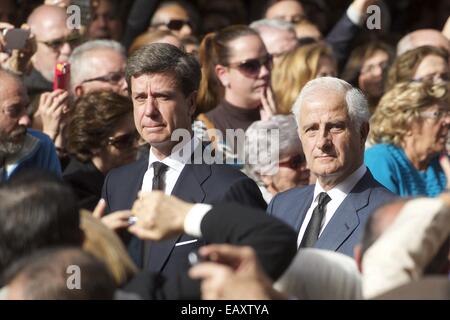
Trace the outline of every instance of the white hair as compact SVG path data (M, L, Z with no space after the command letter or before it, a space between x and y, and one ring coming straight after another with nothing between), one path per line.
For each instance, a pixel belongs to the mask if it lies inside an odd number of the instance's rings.
M344 80L332 77L320 77L310 81L305 85L294 103L292 110L299 126L299 120L300 110L304 102L309 96L313 96L317 97L317 90L319 89L341 93L345 98L347 110L349 116L353 124L359 129L363 123L368 123L370 116L367 100L362 92L358 89L354 87Z
M278 164L278 161L274 162L271 153L273 149L272 144L278 144L278 160L292 155L297 154L302 152L302 146L297 131L297 125L293 115L276 115L267 120L262 120L254 122L245 132L245 169L247 174L256 181L260 182L260 175L272 172ZM278 130L278 139L268 139L270 130ZM258 163L252 163L249 159L257 154Z
M88 53L97 50L105 49L109 49L114 51L121 55L125 58L126 54L125 48L118 42L113 40L93 40L84 43L76 48L74 50L69 58L69 62L71 65L71 75L70 79L71 85L71 91L73 92L74 88L87 78L92 72L89 65L89 60L86 56Z
M259 33L261 32L263 28L269 28L278 30L287 31L295 34L295 28L293 24L287 21L282 20L278 19L263 19L252 22L249 26L249 27L253 29Z

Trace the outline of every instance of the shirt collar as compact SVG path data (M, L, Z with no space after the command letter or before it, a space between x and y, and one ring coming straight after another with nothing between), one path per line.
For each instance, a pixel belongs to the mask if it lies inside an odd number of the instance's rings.
M362 165L343 181L330 190L329 191L325 191L322 187L318 181L316 181L314 192L313 202L317 201L318 196L321 192L325 192L330 196L331 200L342 199L346 197L361 178L366 174L367 168L364 163Z
M162 162L170 168L175 170L181 172L185 165L190 162L192 154L197 147L199 146L200 142L197 137L193 137L190 141L178 147L177 144L177 151L172 152L172 154L164 159L160 160L154 155L153 151L153 147L150 147L148 168L150 169L154 162Z

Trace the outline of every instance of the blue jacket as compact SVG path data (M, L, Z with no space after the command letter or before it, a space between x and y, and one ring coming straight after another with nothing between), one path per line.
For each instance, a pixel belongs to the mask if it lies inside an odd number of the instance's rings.
M0 182L9 180L13 176L19 172L27 168L37 168L47 170L61 177L61 166L53 143L48 136L41 132L30 129L28 129L27 137L21 151L11 159L7 159L7 163L6 168L0 168Z
M345 254L349 256L353 256L353 249L355 245L359 243L366 223L369 217L378 207L395 198L395 195L374 180L369 170L365 174L343 201L327 225L317 241L315 247L321 249L331 250ZM295 229L298 234L306 214L313 201L314 185L310 185L302 188L296 188L277 194L270 203L268 209L268 213L282 220Z

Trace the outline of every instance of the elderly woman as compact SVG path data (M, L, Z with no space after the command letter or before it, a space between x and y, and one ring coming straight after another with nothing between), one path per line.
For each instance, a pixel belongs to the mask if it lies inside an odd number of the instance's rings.
M265 200L269 203L272 197L278 193L299 186L308 185L310 182L310 172L306 167L306 163L299 137L296 130L297 126L295 119L292 115L276 115L267 120L258 121L252 124L246 131L245 144L245 162L244 171L253 179L258 183ZM278 130L278 134L272 135L277 132Z
M131 101L127 98L115 93L107 91L90 93L76 101L67 130L67 148L71 156L71 161L63 173L63 178L71 185L77 196L80 208L93 210L100 198L105 175L113 168L127 164L136 159L138 135L134 125Z
M450 123L448 86L443 83L435 84L428 82L409 82L398 84L383 96L371 120L371 130L369 136L370 142L376 144L365 152L365 163L378 181L391 191L401 196L413 196L417 195L436 196L446 188L446 178L439 162L439 156L445 149L449 125Z

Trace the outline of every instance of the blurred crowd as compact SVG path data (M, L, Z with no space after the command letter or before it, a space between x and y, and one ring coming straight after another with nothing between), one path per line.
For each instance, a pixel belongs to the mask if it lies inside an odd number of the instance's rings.
M0 299L349 299L450 299L450 290L450 5L450 1L320 0L44 0L0 0Z

